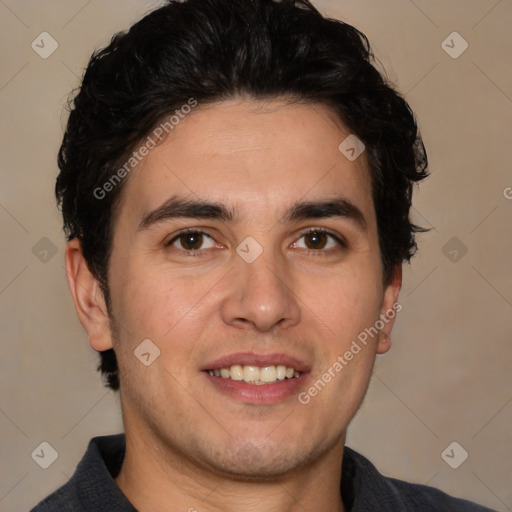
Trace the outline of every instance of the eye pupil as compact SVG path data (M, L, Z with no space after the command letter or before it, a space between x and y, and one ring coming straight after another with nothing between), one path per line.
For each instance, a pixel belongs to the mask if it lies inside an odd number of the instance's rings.
M306 244L310 249L314 249L323 248L326 244L327 240L327 236L325 233L317 232L310 232L306 237Z
M199 233L188 233L181 235L180 240L183 248L190 250L196 250L200 248L202 244L203 240L203 235Z

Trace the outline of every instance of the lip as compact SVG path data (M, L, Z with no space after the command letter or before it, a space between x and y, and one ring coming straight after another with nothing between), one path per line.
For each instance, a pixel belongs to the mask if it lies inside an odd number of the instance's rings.
M289 355L281 353L263 354L257 354L253 352L242 352L228 355L217 359L207 364L201 368L202 373L215 389L224 395L246 404L253 404L258 405L278 403L298 394L305 385L310 372L310 367L304 361ZM258 385L210 375L207 370L226 368L236 364L263 367L273 365L282 365L293 368L300 373L299 377L277 381L273 383Z
M242 352L228 355L217 359L204 365L200 371L204 371L224 368L228 368L233 365L248 365L260 367L275 365L282 365L293 368L302 374L309 372L310 368L304 361L289 355L281 353L263 354L257 354L253 352Z
M302 373L298 378L287 379L273 383L259 385L253 384L249 384L243 381L237 381L227 378L212 376L205 370L202 374L215 388L219 392L242 403L259 405L270 404L281 402L291 397L296 397L300 391L305 385L308 373Z

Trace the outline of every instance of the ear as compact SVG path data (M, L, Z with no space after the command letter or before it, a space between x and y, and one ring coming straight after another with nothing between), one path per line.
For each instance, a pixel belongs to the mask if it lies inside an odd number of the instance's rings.
M384 290L384 296L381 308L380 319L381 323L383 324L380 330L377 346L377 354L385 354L391 347L391 333L397 314L402 309L402 305L398 301L399 294L402 282L402 265L397 265L394 269L389 283Z
M104 298L98 280L90 271L82 252L80 241L76 238L68 242L65 251L65 264L68 283L79 319L87 334L92 348L98 351L103 351L112 348L112 342L109 319Z

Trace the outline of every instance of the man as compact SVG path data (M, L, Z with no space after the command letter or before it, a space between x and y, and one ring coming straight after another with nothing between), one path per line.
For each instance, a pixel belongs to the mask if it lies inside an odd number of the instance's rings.
M400 305L401 267L415 252L414 233L421 229L408 221L413 184L426 177L427 158L409 106L376 72L366 37L351 26L323 18L307 0L188 0L169 2L114 39L107 48L93 56L72 107L59 158L60 173L56 187L67 236L66 271L77 312L92 347L101 354L101 369L110 387L120 391L125 435L94 438L72 479L33 511L320 511L482 511L487 509L427 487L382 477L367 459L345 446L346 432L366 393L376 355L389 351L391 330Z

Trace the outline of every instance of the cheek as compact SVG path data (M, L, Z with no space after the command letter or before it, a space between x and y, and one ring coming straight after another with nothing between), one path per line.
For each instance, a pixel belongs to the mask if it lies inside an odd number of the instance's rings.
M147 278L143 280L133 278L121 292L122 302L118 317L130 325L130 330L133 334L137 333L147 337L152 337L156 340L165 336L178 322L190 308L193 300L193 292L165 279L159 279Z
M322 286L318 286L315 291L308 300L312 309L325 323L328 328L339 337L345 341L350 337L356 337L363 330L373 324L378 318L382 296L380 283L380 274L373 268L369 266L358 271L343 272L338 276L333 276L324 282Z
M317 295L314 311L329 330L330 343L324 343L321 363L314 381L328 382L329 392L323 393L319 403L323 403L331 413L342 418L351 417L358 408L368 386L375 358L376 337L372 328L379 317L381 294L376 291L380 289L380 274L368 267L365 271L348 273L328 282L322 293ZM332 397L343 397L339 400Z
M133 265L125 270L125 274L116 288L117 306L114 310L115 318L126 326L127 335L131 338L131 344L137 344L143 339L148 338L154 340L163 350L175 336L187 338L193 336L195 331L201 329L201 320L198 316L204 314L204 309L208 307L208 292L215 284L214 276L202 276L200 280L176 275L176 271L171 271L165 267L157 268L153 265Z

